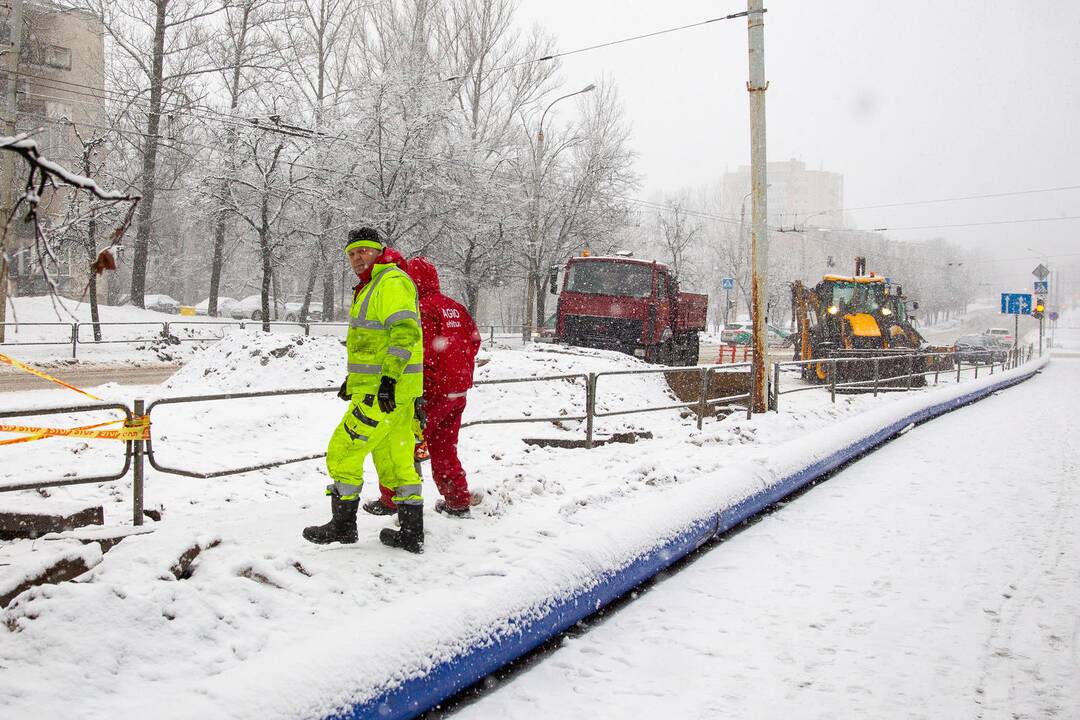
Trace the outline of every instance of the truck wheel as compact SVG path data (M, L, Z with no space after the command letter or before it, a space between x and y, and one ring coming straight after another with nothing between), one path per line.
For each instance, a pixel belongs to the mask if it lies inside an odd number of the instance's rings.
M680 356L676 345L673 340L669 340L660 345L660 354L659 363L668 366L675 366L679 364Z

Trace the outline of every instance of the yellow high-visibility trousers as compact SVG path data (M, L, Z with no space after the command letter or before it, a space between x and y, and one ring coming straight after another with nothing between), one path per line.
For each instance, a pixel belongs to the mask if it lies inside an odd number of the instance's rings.
M327 495L335 491L345 500L357 499L362 489L364 460L370 453L373 458L380 484L394 491L393 501L398 504L422 505L422 481L414 466L414 436L413 431L414 407L411 401L401 403L389 414L381 412L374 394L354 394L349 407L330 439L326 459L327 469L333 482L327 489Z

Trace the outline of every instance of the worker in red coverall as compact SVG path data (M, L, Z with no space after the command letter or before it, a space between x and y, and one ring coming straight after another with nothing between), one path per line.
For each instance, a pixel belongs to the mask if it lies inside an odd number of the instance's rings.
M465 472L460 463L457 451L458 436L468 389L472 387L475 357L481 344L481 337L474 321L464 306L441 293L437 270L432 262L424 256L408 260L406 270L417 286L424 343L424 413L426 417L423 433L428 448L434 481L443 499L435 503L435 511L456 517L468 517L470 513L470 496ZM392 514L397 510L391 499L394 492L380 485L381 498L363 504L363 510L376 515Z

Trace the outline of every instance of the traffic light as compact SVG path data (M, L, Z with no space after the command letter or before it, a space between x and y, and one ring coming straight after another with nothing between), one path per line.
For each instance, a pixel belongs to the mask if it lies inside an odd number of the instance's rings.
M1035 319L1042 319L1044 314L1045 308L1045 304L1043 299L1039 298L1036 302L1033 310L1032 315Z

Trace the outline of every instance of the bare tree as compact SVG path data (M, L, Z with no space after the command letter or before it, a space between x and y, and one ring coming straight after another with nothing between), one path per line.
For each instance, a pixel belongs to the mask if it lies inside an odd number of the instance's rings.
M220 11L220 6L211 0L77 0L76 4L102 19L113 54L113 76L119 87L128 93L131 116L141 136L139 181L142 197L139 210L132 267L131 303L143 307L150 258L155 204L158 191L159 150L161 146L163 123L168 117L190 109L196 97L189 83L211 70L195 53L207 40L202 21ZM138 121L144 113L145 122Z
M277 70L273 65L268 68L267 63L279 62L281 58L271 45L271 35L266 32L268 26L277 21L278 3L274 0L240 0L233 2L221 0L223 31L212 38L205 48L210 66L217 68L216 75L228 94L228 120L222 122L220 162L226 170L222 175L216 196L225 197L230 176L236 172L236 155L238 148L237 126L240 120L238 111L244 98L273 77L267 70ZM213 241L208 307L208 316L218 316L218 301L225 258L226 234L230 214L224 205L214 213Z
M606 81L597 84L595 92L583 96L579 104L583 116L561 137L555 129L546 132L552 151L546 154L539 184L543 197L543 212L540 222L539 243L525 243L519 252L525 271L537 284L544 268L582 248L607 249L613 244L619 231L632 221L635 212L624 195L637 187L639 180L633 169L635 155L629 145L629 131L622 117L622 111L614 84ZM535 295L535 327L542 326L546 313L546 294L538 291ZM524 187L529 187L528 170L524 168L521 181Z
M357 55L362 51L361 32L367 5L357 0L287 0L283 25L273 37L273 43L291 80L290 91L302 112L301 122L308 123L312 131L308 136L312 140L305 154L306 163L317 168L311 179L313 215L318 219L313 231L310 226L305 233L312 241L312 250L308 259L308 278L300 315L306 319L317 277L322 276L322 302L324 320L336 317L334 292L339 244L335 242L345 222L345 194L351 186L335 170L351 173L356 164L353 150L344 150L341 135L348 131L338 127L340 118L347 113L349 101L355 93Z
M76 174L43 156L34 140L24 135L0 138L0 151L19 155L25 163L26 175L25 183L3 225L0 247L5 247L13 220L20 217L31 226L34 238L33 249L34 261L41 270L50 289L50 295L55 299L57 292L55 280L51 277L50 268L58 264L56 249L58 243L57 236L62 237L70 227L84 219L79 215L71 216L66 223L46 234L39 210L44 198L52 194L86 192L109 206L126 205L127 210L119 224L109 236L107 245L98 253L91 264L95 273L116 268L113 250L120 242L131 221L139 201L138 196L105 190L90 176ZM6 277L8 256L0 252L0 276ZM99 210L95 208L89 217Z
M226 194L218 199L229 212L248 226L254 239L261 267L261 319L265 330L269 331L269 321L277 318L280 303L276 297L272 305L270 299L276 261L286 252L285 242L294 235L285 228L290 210L304 190L305 172L292 163L286 153L296 150L285 138L257 129L245 131L238 136L239 172L227 176L228 182L216 185L225 188Z
M508 164L518 145L516 118L539 99L551 84L557 66L523 61L552 53L552 40L537 29L528 34L514 28L514 16L517 4L511 0L456 0L440 15L436 33L438 51L456 112L448 125L448 153L452 159L457 202L449 215L437 258L460 279L467 308L476 315L480 290L509 264L511 250L507 240L521 232L515 185L507 182Z

